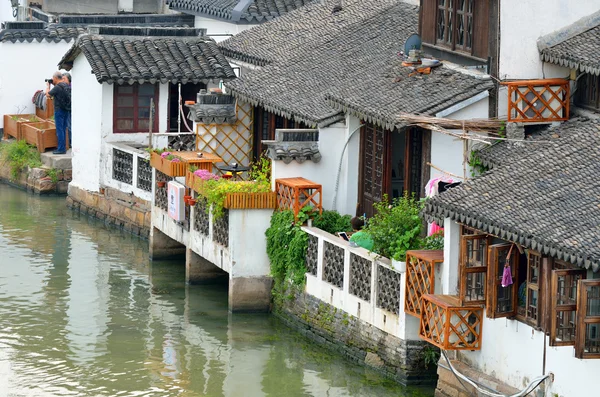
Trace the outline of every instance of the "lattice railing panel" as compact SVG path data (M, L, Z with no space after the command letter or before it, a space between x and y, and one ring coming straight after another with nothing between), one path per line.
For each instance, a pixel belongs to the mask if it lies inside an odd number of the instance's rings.
M281 210L292 210L296 217L302 209L306 207L312 207L313 211L317 211L322 212L322 185L310 181L303 178L282 178L276 180L275 191L277 194L277 208Z
M252 162L253 140L252 128L253 124L253 108L248 104L237 104L237 115L238 119L235 124L197 124L196 139L196 150L214 154L222 158L223 162L227 164L236 163L243 166L247 166Z
M426 251L410 251L407 253L406 272L405 305L404 309L406 313L419 317L420 315L421 299L424 294L430 294L434 293L435 282L434 273L435 264L443 260L443 251L432 251L431 253Z
M137 163L137 187L142 190L149 192L153 191L152 190L152 168L150 164L149 160L143 158L138 156Z
M508 87L508 122L546 122L565 121L569 119L569 103L570 99L569 88L569 81L564 79L548 79L544 80L533 80L509 82L502 83Z
M215 219L213 216L213 241L214 241L228 248L229 238L229 210L225 209L224 208L222 216Z
M210 218L208 204L207 200L203 196L198 196L197 201L195 206L194 219L194 230L199 232L207 237L209 234L209 230Z
M377 290L377 307L384 309L396 314L399 314L400 306L400 291L401 275L393 270L380 265L378 267Z
M344 249L326 241L324 242L323 263L323 279L327 282L339 288L343 288L344 276Z
M114 148L113 149L113 174L112 176L114 180L125 183L131 185L133 184L133 154Z
M460 307L458 297L453 296L425 294L422 299L420 329L419 333L421 338L434 345L442 349L449 350L481 350L481 333L483 317L483 308L479 307Z
M350 281L349 290L351 294L364 300L370 302L371 294L372 264L370 260L354 254L350 254Z
M318 258L318 239L316 236L309 234L308 237L308 243L306 261L307 272L312 275L317 276Z
M155 202L155 206L160 208L166 212L168 208L168 190L167 185L169 181L173 180L173 178L157 170L156 171ZM163 187L158 187L158 182L165 182Z

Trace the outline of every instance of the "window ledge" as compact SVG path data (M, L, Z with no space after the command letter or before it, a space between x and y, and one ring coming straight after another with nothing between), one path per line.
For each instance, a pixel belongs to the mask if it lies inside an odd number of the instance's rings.
M471 60L485 64L487 64L487 60L462 52L449 49L449 48L428 43L422 43L423 47L434 49L441 52L445 53L449 53L459 57L463 57Z

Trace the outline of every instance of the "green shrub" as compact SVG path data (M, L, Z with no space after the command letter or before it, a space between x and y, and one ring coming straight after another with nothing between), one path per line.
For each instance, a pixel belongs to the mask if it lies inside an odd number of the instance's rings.
M308 235L301 229L301 225L294 222L294 216L293 211L278 211L273 214L269 228L266 232L267 242L267 252L271 265L271 273L274 279L276 286L276 290L280 290L284 282L289 281L296 285L303 285L305 281L306 265L306 255L308 244Z
M421 248L425 250L443 250L444 248L444 236L442 231L440 231L427 237L423 240L422 246Z
M380 203L374 204L375 214L372 218L368 220L365 230L370 234L373 239L374 244L373 251L382 256L401 261L405 261L406 250L417 249L421 247L422 222L419 214L423 206L421 202L405 193L403 197L395 198L390 205L387 195Z
M42 165L40 154L35 147L28 144L24 140L11 143L5 143L0 145L0 157L5 161L9 162L11 170L11 178L16 179L20 171L27 167L35 168Z
M350 223L351 217L350 215L341 215L336 211L324 210L321 215L317 214L314 218L312 224L313 226L332 234L339 232L351 232L352 228Z

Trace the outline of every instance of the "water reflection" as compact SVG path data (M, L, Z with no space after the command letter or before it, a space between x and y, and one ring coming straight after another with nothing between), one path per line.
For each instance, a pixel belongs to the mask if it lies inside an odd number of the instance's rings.
M185 270L181 262L164 261L149 263L146 242L71 213L64 205L64 199L34 197L0 184L0 389L14 395L57 396L281 396L403 396L432 395L428 392L409 391L312 344L268 315L229 315L227 309L227 290L222 286L188 286L184 284Z

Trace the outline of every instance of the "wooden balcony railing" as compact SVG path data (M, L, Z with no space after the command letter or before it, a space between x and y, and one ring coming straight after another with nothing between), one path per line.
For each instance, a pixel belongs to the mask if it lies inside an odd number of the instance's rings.
M435 264L443 262L443 250L420 250L418 251L408 251L406 261L406 277L405 300L405 312L416 317L420 317L421 302L423 294L433 294L435 285L434 280L434 272Z
M569 117L569 104L570 100L569 89L569 80L561 79L546 79L542 80L528 80L508 82L501 83L507 86L508 90L508 122L545 122L566 121Z
M421 338L438 347L445 350L480 350L481 346L483 314L483 308L475 306L461 306L457 296L443 295L435 295L427 294L422 297L420 328L419 333Z
M312 210L322 213L322 187L321 185L300 177L294 178L284 178L276 179L277 207L281 210L291 209L297 217L299 213L304 207L312 207Z

